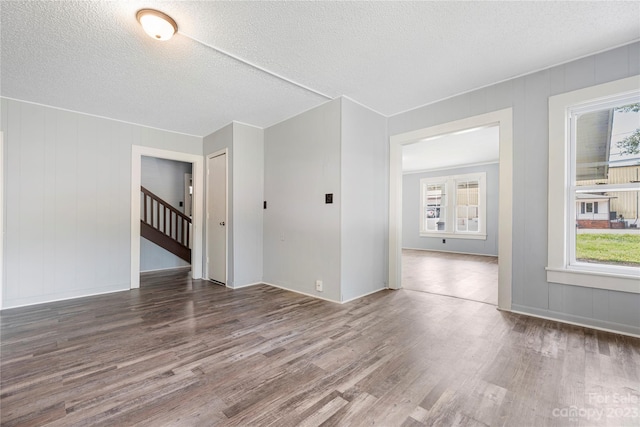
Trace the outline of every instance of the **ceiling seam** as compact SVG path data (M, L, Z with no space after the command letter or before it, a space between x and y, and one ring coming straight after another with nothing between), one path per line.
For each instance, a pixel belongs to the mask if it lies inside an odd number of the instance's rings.
M157 127L134 122L96 114L84 112L37 102L21 99L0 95L0 99L4 99L39 106L81 115L88 116L100 119L113 121L135 126L166 132L197 138L204 138L204 136Z
M341 95L340 97L344 98L356 104L360 105L360 106L369 110L385 118L389 118L390 116L383 113L369 106L346 95Z
M334 97L325 94L317 90L276 73L254 63L239 56L233 54L225 50L207 43L181 31L178 31L179 34L226 56L251 67L288 83L303 89L330 100L334 99Z
M510 81L531 75L570 63L576 61L623 47L631 45L640 41L639 37L634 40L583 55L574 58L531 71L523 73L481 86L464 91L420 105L406 109L396 113L391 114L387 117L390 118L429 106L460 96L467 94Z

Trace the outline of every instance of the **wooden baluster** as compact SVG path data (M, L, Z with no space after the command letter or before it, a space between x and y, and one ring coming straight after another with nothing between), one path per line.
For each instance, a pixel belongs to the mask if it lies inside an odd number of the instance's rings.
M170 234L171 232L171 237L175 239L177 236L174 237L174 229L175 231L174 222L174 216L172 211L171 214L171 227ZM176 218L177 220L177 215Z
M144 207L144 222L147 223L148 223L147 201L148 197L145 193L143 193Z
M190 247L190 225L187 221L186 225L186 233L185 246ZM183 223L186 222L186 221L183 221Z

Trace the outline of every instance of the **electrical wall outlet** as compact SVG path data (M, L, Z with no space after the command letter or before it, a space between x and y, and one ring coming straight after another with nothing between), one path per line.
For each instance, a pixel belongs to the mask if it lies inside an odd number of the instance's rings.
M321 292L323 291L323 282L320 280L316 280L316 285L315 283L316 291Z

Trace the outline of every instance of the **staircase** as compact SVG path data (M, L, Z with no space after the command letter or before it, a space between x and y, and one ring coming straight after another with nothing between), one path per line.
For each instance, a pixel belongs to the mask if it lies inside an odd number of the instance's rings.
M179 257L187 262L191 263L190 235L191 223L191 219L176 209L156 195L145 188L141 186L142 207L141 218L141 236Z

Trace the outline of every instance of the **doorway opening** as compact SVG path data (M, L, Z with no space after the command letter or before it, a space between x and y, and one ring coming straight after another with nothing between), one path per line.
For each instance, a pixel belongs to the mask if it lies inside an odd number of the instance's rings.
M499 128L494 125L464 130L432 137L403 146L402 160L403 178L402 202L403 206L402 222L402 288L456 297L497 305L498 289L498 224Z
M141 194L143 156L153 158L171 160L191 164L192 184L192 206L191 225L189 233L189 239L191 243L191 278L198 279L202 277L203 269L203 240L202 235L203 227L202 223L203 197L202 185L204 176L203 157L198 155L170 151L134 145L132 149L131 198L131 264L130 289L140 288L141 256L141 218L143 214L143 198ZM178 185L182 187L183 183Z
M191 196L188 188L185 184L185 176L192 176L192 163L146 156L142 156L141 177L141 197L143 197L141 219L141 234L140 269L141 273L157 272L177 269L184 270L191 270L191 243L193 235L191 212Z
M512 252L512 112L510 108L393 136L390 139L390 187L389 286L393 290L403 287L402 249L405 245L403 239L403 148L425 141L434 141L450 134L462 135L476 130L494 127L498 130L498 202L497 211L492 215L497 216L497 235L496 240L498 256L497 274L498 278L497 303L499 309L511 310ZM428 179L416 194L423 190L422 198L431 199L414 211L416 225L421 223L420 214L425 223L419 235L427 237L438 236L437 243L455 249L456 243L465 240L459 238L462 233L466 239L486 239L477 220L482 217L476 204L468 202L456 205L453 193L460 191L459 183L466 183L465 191L474 186L467 185L472 180L460 178L459 172L448 176L452 181L441 180L440 186ZM438 195L449 204L447 214L447 206L439 206ZM440 169L436 175L444 176L448 173ZM459 252L454 249L449 249L450 252ZM427 206L432 211L427 212ZM447 193L453 194L450 198Z

